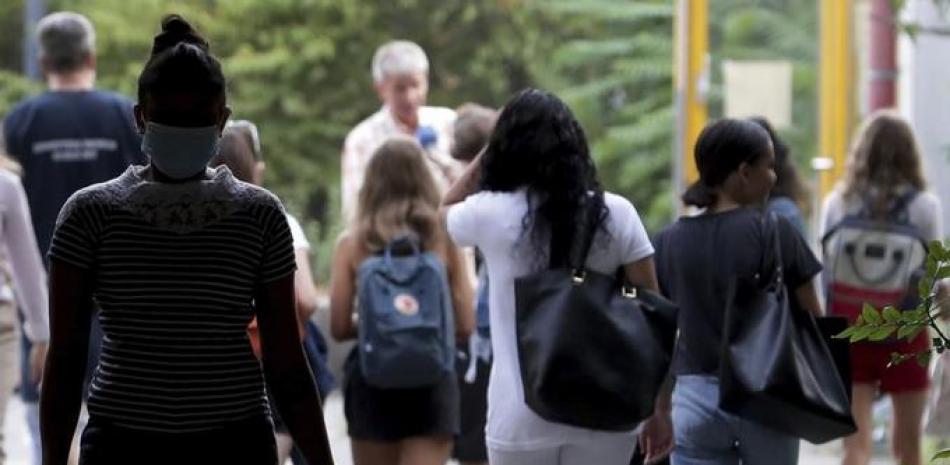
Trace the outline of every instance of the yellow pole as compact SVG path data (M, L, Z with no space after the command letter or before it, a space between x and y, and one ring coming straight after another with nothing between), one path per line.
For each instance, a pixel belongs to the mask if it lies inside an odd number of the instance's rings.
M693 147L708 118L706 98L709 84L708 21L708 0L677 0L675 28L675 42L674 67L677 114L677 126L675 146L674 181L677 211L681 210L677 196L691 183L699 179L693 156Z
M854 93L852 89L854 69L852 47L852 0L819 0L820 10L820 78L819 103L819 157L825 157L831 166L820 172L820 186L822 198L830 192L844 173L847 154L850 141L853 118Z

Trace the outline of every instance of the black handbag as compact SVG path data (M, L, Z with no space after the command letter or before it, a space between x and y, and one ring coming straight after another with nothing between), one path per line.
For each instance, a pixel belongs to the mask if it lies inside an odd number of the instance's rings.
M569 262L564 266L557 266L552 259L549 269L515 280L516 320L518 351L525 401L530 409L546 420L592 429L615 431L631 430L654 413L655 399L669 371L676 334L676 306L657 294L643 289L624 286L624 281L616 276L601 274L584 268L596 227L591 214L587 225L579 225L580 240L575 242Z
M726 311L720 371L720 408L746 419L818 444L852 434L857 430L851 413L848 369L847 346L834 345L837 356L832 355L829 344L835 320L826 320L822 323L827 327L824 333L813 315L791 307L784 278L777 218L770 216L764 229L771 232L771 241L764 256L773 259L757 277L734 278Z

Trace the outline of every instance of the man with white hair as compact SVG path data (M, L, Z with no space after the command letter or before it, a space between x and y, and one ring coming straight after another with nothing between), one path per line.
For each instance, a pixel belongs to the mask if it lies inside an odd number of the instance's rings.
M381 109L357 125L346 138L342 156L342 203L344 220L349 223L354 218L358 195L363 182L365 168L376 149L389 137L402 134L416 137L425 150L431 170L441 190L446 190L463 169L463 165L450 156L455 112L447 108L425 106L428 90L429 61L423 49L417 44L407 41L392 41L378 48L372 60L372 74L376 91L383 105Z
M96 69L95 32L88 18L76 13L60 12L45 16L37 25L36 37L39 43L40 65L49 91L19 103L4 119L3 131L7 152L19 162L23 171L22 181L29 205L38 245L44 255L48 249L58 213L68 198L78 189L117 177L131 164L144 164L145 160L140 148L140 138L134 124L132 113L133 102L125 97L95 89ZM32 352L31 341L23 337L21 341L21 383L19 391L27 406L27 414L34 441L34 463L40 464L37 407L39 397L38 386L30 382L30 361L41 357L26 357ZM94 323L94 335L90 338L91 354L97 354L98 340L98 325Z

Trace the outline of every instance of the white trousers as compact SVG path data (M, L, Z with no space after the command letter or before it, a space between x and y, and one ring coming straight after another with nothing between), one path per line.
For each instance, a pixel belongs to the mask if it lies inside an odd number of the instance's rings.
M489 448L488 453L490 465L629 465L636 445L636 436L622 436L614 438L610 438L588 441L582 444L570 444L544 449L517 451L500 450Z

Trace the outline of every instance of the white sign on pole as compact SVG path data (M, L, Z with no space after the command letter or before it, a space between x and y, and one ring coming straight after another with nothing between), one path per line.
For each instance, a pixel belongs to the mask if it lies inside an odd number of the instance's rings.
M733 118L745 118L755 116L765 117L776 128L789 128L792 123L792 64L788 61L740 61L726 60L723 65L723 72L725 84L725 116Z

